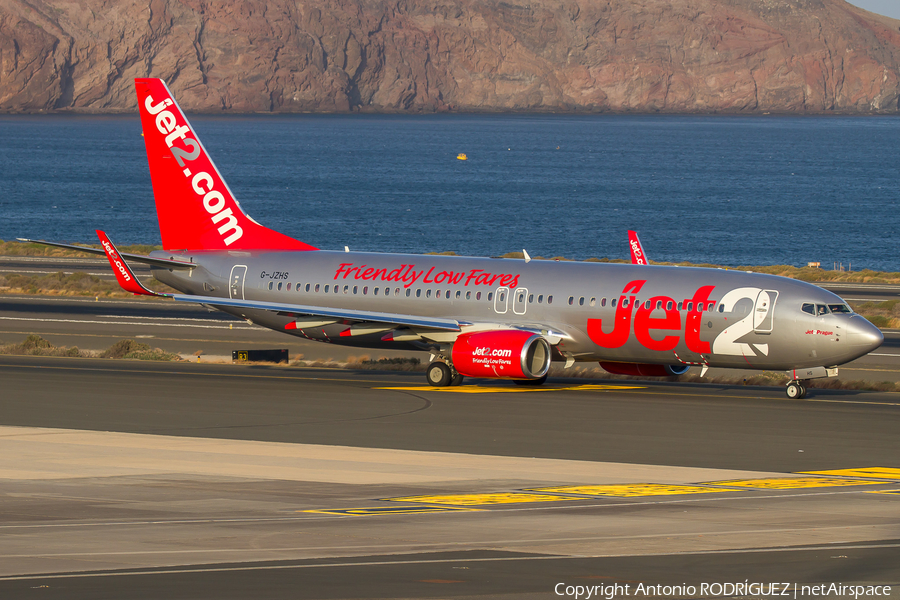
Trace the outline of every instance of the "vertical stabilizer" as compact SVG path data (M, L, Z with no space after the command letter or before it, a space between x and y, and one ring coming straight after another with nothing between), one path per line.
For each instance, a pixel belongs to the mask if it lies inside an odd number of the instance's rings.
M244 213L164 82L155 78L135 79L138 102L163 245L166 250L254 250L317 250L309 245L262 226Z
M631 256L631 260L632 264L643 265L649 264L649 261L645 254L637 234L635 231L630 230L628 231L629 241L629 245Z

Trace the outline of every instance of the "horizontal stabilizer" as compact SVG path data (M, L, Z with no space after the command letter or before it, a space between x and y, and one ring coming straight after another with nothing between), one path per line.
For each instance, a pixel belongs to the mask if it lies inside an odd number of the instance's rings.
M132 261L168 269L181 270L188 270L196 268L196 264L191 262L173 259L164 259L128 253L118 253L121 257ZM106 251L102 249L88 247L41 240L35 240L23 238L15 238L20 242L37 244L74 250L97 255L105 255Z

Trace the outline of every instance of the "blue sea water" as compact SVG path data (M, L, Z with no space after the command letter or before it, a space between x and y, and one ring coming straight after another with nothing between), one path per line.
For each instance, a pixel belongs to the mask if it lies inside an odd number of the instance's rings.
M628 258L626 229L637 229L650 259L738 265L841 263L846 267L899 271L900 119L888 117L572 116L555 115L303 116L192 116L190 121L246 212L265 225L321 248L413 253L452 250L464 255L497 255L526 248L532 256ZM117 243L160 243L139 120L136 116L0 116L0 240L20 237L95 243L94 229L105 229ZM468 155L467 162L455 159L461 151Z

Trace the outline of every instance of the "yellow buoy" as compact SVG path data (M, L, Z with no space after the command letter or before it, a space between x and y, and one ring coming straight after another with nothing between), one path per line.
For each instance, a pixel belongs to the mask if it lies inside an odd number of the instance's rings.
M467 160L467 155L464 153L460 153L457 155L457 159L460 160Z

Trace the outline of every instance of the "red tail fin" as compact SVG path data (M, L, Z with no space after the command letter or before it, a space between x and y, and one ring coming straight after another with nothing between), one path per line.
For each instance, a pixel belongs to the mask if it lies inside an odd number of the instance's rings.
M631 260L632 264L646 265L649 264L649 260L644 252L640 241L636 232L630 230L628 231L629 239L629 246L631 254Z
M142 124L163 246L170 250L186 249L237 250L264 249L295 250L317 250L309 245L264 227L244 213L163 81L155 78L142 78L135 81Z

